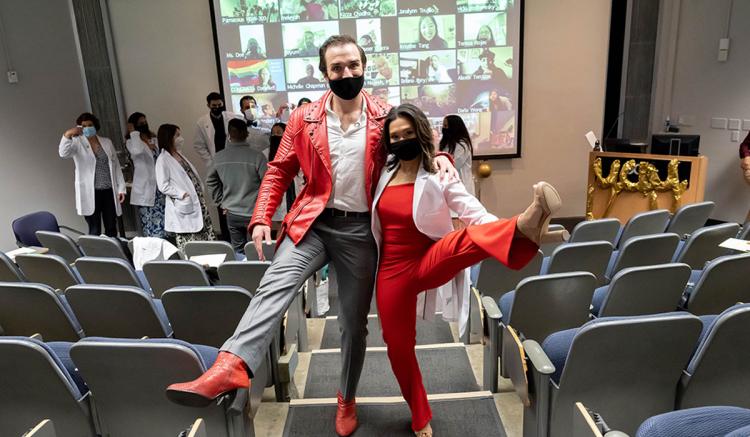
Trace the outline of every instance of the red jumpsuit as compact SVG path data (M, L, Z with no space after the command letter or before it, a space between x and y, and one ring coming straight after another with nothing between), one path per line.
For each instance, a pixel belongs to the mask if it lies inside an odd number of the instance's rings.
M403 396L412 411L412 430L417 431L425 427L432 417L415 352L416 336L416 308L417 296L420 292L440 286L448 282L462 270L492 255L511 268L521 268L533 258L538 248L534 243L520 235L515 235L516 219L504 220L469 227L449 233L436 242L420 232L413 221L412 210L414 183L389 186L384 190L377 206L382 232L381 249L376 284L378 312L389 359Z

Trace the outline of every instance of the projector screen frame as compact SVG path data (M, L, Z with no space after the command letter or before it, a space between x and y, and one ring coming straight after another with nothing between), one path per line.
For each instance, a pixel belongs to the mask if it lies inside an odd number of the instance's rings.
M525 6L525 0L508 0L514 2L518 15L517 59L514 63L514 74L518 76L515 104L515 118L514 122L515 142L515 153L495 153L489 152L479 153L474 150L472 160L481 161L493 159L510 159L522 157L522 131L523 109L523 70L524 48ZM209 7L216 69L219 89L219 93L223 96L227 109L232 108L231 95L226 95L224 72L222 66L223 56L220 50L220 46L217 22L217 17L221 17L221 11L215 11L219 0L207 0ZM290 92L286 90L277 92ZM458 47L456 47L456 53L458 53ZM283 61L287 57L282 57ZM399 87L404 86L399 83Z

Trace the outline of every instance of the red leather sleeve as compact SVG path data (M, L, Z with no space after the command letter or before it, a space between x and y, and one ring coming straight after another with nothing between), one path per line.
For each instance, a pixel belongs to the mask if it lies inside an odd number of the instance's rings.
M293 140L303 127L303 122L302 118L304 111L299 110L292 113L274 160L268 164L267 170L260 186L254 211L247 231L251 233L254 226L260 224L270 226L272 217L279 205L287 188L299 171L300 166L297 155L295 152Z

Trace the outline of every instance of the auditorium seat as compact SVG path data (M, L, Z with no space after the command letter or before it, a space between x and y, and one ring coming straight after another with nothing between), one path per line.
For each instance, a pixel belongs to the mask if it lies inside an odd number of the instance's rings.
M501 320L491 317L493 310L486 310L486 323L492 325L490 332L490 340L499 344L497 350L501 357L502 374L506 375L502 346L506 327L511 324L522 338L541 341L554 332L583 325L589 318L589 309L592 296L597 283L594 275L588 272L570 272L528 277L519 282L517 289L503 295L498 303ZM485 357L485 378L489 378L489 387L496 387L497 367L493 365L492 357ZM485 308L491 308L497 305L486 296L482 301ZM485 348L485 354L491 352Z
M161 302L151 297L150 293L138 287L110 285L80 285L70 287L66 290L65 295L77 319L88 336L128 338L139 338L143 337L158 338L171 336L172 330Z
M136 272L130 263L120 258L92 257L87 256L78 259L75 264L76 269L83 280L85 284L99 284L116 285L136 287L146 290L151 290L144 275L140 272Z
M522 345L529 362L528 373L515 369L508 371L513 375L528 376L528 382L516 379L512 381L530 391L529 396L535 401L524 407L524 436L552 437L571 436L575 402L580 402L605 417L609 426L629 434L634 433L640 424L651 416L674 408L677 384L684 368L695 348L702 326L699 318L687 313L669 313L645 316L600 318L589 322L581 327L555 333L546 338L541 347L535 340L525 340Z
M209 279L203 267L195 262L183 260L170 260L168 261L151 261L144 264L143 271L154 295L158 299L168 289L181 286L193 286L197 287L210 285Z
M183 251L188 259L193 256L204 255L225 254L226 256L224 262L237 260L236 254L233 249L231 244L225 241L190 241L185 244Z
M52 288L43 284L31 283L0 283L0 326L4 335L29 336L39 333L45 341L76 341L83 336L83 332L65 297L56 293Z
M92 437L96 435L93 423L89 392L69 358L70 343L58 342L46 343L26 337L0 337L0 407L0 435L12 437L20 436L44 419L52 419L58 436Z
M24 215L24 216L14 219L11 225L18 246L32 246L41 247L42 245L35 233L41 230L54 232L58 232L62 229L66 230L77 235L84 235L81 231L59 224L56 218L52 213L45 211L40 211Z
M734 437L747 437L750 433L750 409L727 406L708 406L667 412L651 417L641 424L634 437L709 437L713 436Z
M8 256L1 252L0 253L0 282L24 282L25 278L23 274L15 263Z
M199 410L178 405L169 401L165 395L165 388L170 384L195 379L212 365L218 353L216 348L189 344L183 341L171 339L153 339L137 340L91 337L80 341L71 347L71 357L93 393L97 412L106 435L152 437L175 436L193 423L198 413L205 421L207 434L213 437L233 436L252 436L252 419L246 414L247 402L242 396L238 396L236 405L230 402L214 403Z
M616 247L620 248L633 237L641 236L664 233L670 219L670 214L668 210L663 209L648 211L636 214L630 218L621 230Z
M731 307L720 314L710 323L682 377L678 389L678 400L677 407L681 409L713 405L727 405L750 408L750 365L750 335L750 304L739 304Z
M270 265L270 261L229 261L221 264L218 269L219 281L223 285L242 287L253 295L254 295L258 287L263 276Z
M678 234L682 238L705 226L706 223L715 207L715 203L711 201L705 201L685 205L679 208L670 219L668 226L665 232Z
M276 248L276 243L275 241L271 244L267 244L264 242L262 246L263 253L266 261L273 261ZM259 259L253 242L248 242L244 247L246 259L249 261L258 261Z
M494 258L489 258L482 261L479 276L474 288L478 289L482 296L489 296L496 300L505 293L515 289L519 282L523 279L532 276L539 275L541 268L543 257L542 251L538 251L536 255L532 258L526 266L518 270L514 270L502 264Z
M750 239L750 221L744 223L740 231L737 236L738 239L746 240Z
M718 314L739 302L750 302L750 288L747 281L750 270L750 253L733 255L726 255L709 262L701 274L694 287L688 291L684 297L686 309L695 315Z
M131 258L125 251L123 244L119 239L111 237L105 236L83 235L78 239L78 243L84 255L91 257L101 257L118 258L130 262Z
M71 268L64 259L56 255L36 254L24 254L22 255L17 255L15 260L27 280L31 282L46 284L57 290L62 291L71 286L81 283L79 276Z
M621 270L616 274L609 285L597 288L594 294L592 302L592 314L598 317L615 316L628 316L664 313L676 310L679 306L680 301L691 272L689 265L678 263L633 267Z
M569 243L576 243L598 241L606 241L615 246L621 225L618 219L614 218L603 218L605 219L588 220L579 222L574 228L569 239Z
M591 241L593 242L572 243L564 244L556 248L550 257L544 258L540 274L560 273L578 271L583 271L593 273L597 278L599 283L604 283L605 279L605 272L613 250L612 244L605 241Z
M58 255L64 259L67 263L71 265L79 258L83 256L83 255L79 247L71 237L63 233L39 230L41 231L36 231L36 235L42 246L48 249L50 254Z
M735 223L726 223L701 228L692 233L686 241L680 241L672 261L690 265L693 270L699 270L703 269L706 263L720 256L728 254L729 250L718 245L729 238L734 238L739 231L739 225Z
M660 233L655 234L635 236L627 240L619 250L614 251L610 260L607 270L606 277L608 282L621 270L625 268L670 263L679 242L678 234Z

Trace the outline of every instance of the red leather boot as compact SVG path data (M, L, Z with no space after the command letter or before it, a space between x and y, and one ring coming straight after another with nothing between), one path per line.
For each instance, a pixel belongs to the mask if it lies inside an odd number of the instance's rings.
M213 365L202 376L190 382L171 384L166 391L166 395L171 401L182 405L194 407L205 407L222 395L237 389L246 389L250 387L250 382L246 365L241 358L228 352L221 351Z
M342 393L338 392L337 398L338 402L335 425L337 434L342 437L346 437L352 434L356 430L358 423L356 413L356 403L354 399L348 401L344 400Z

